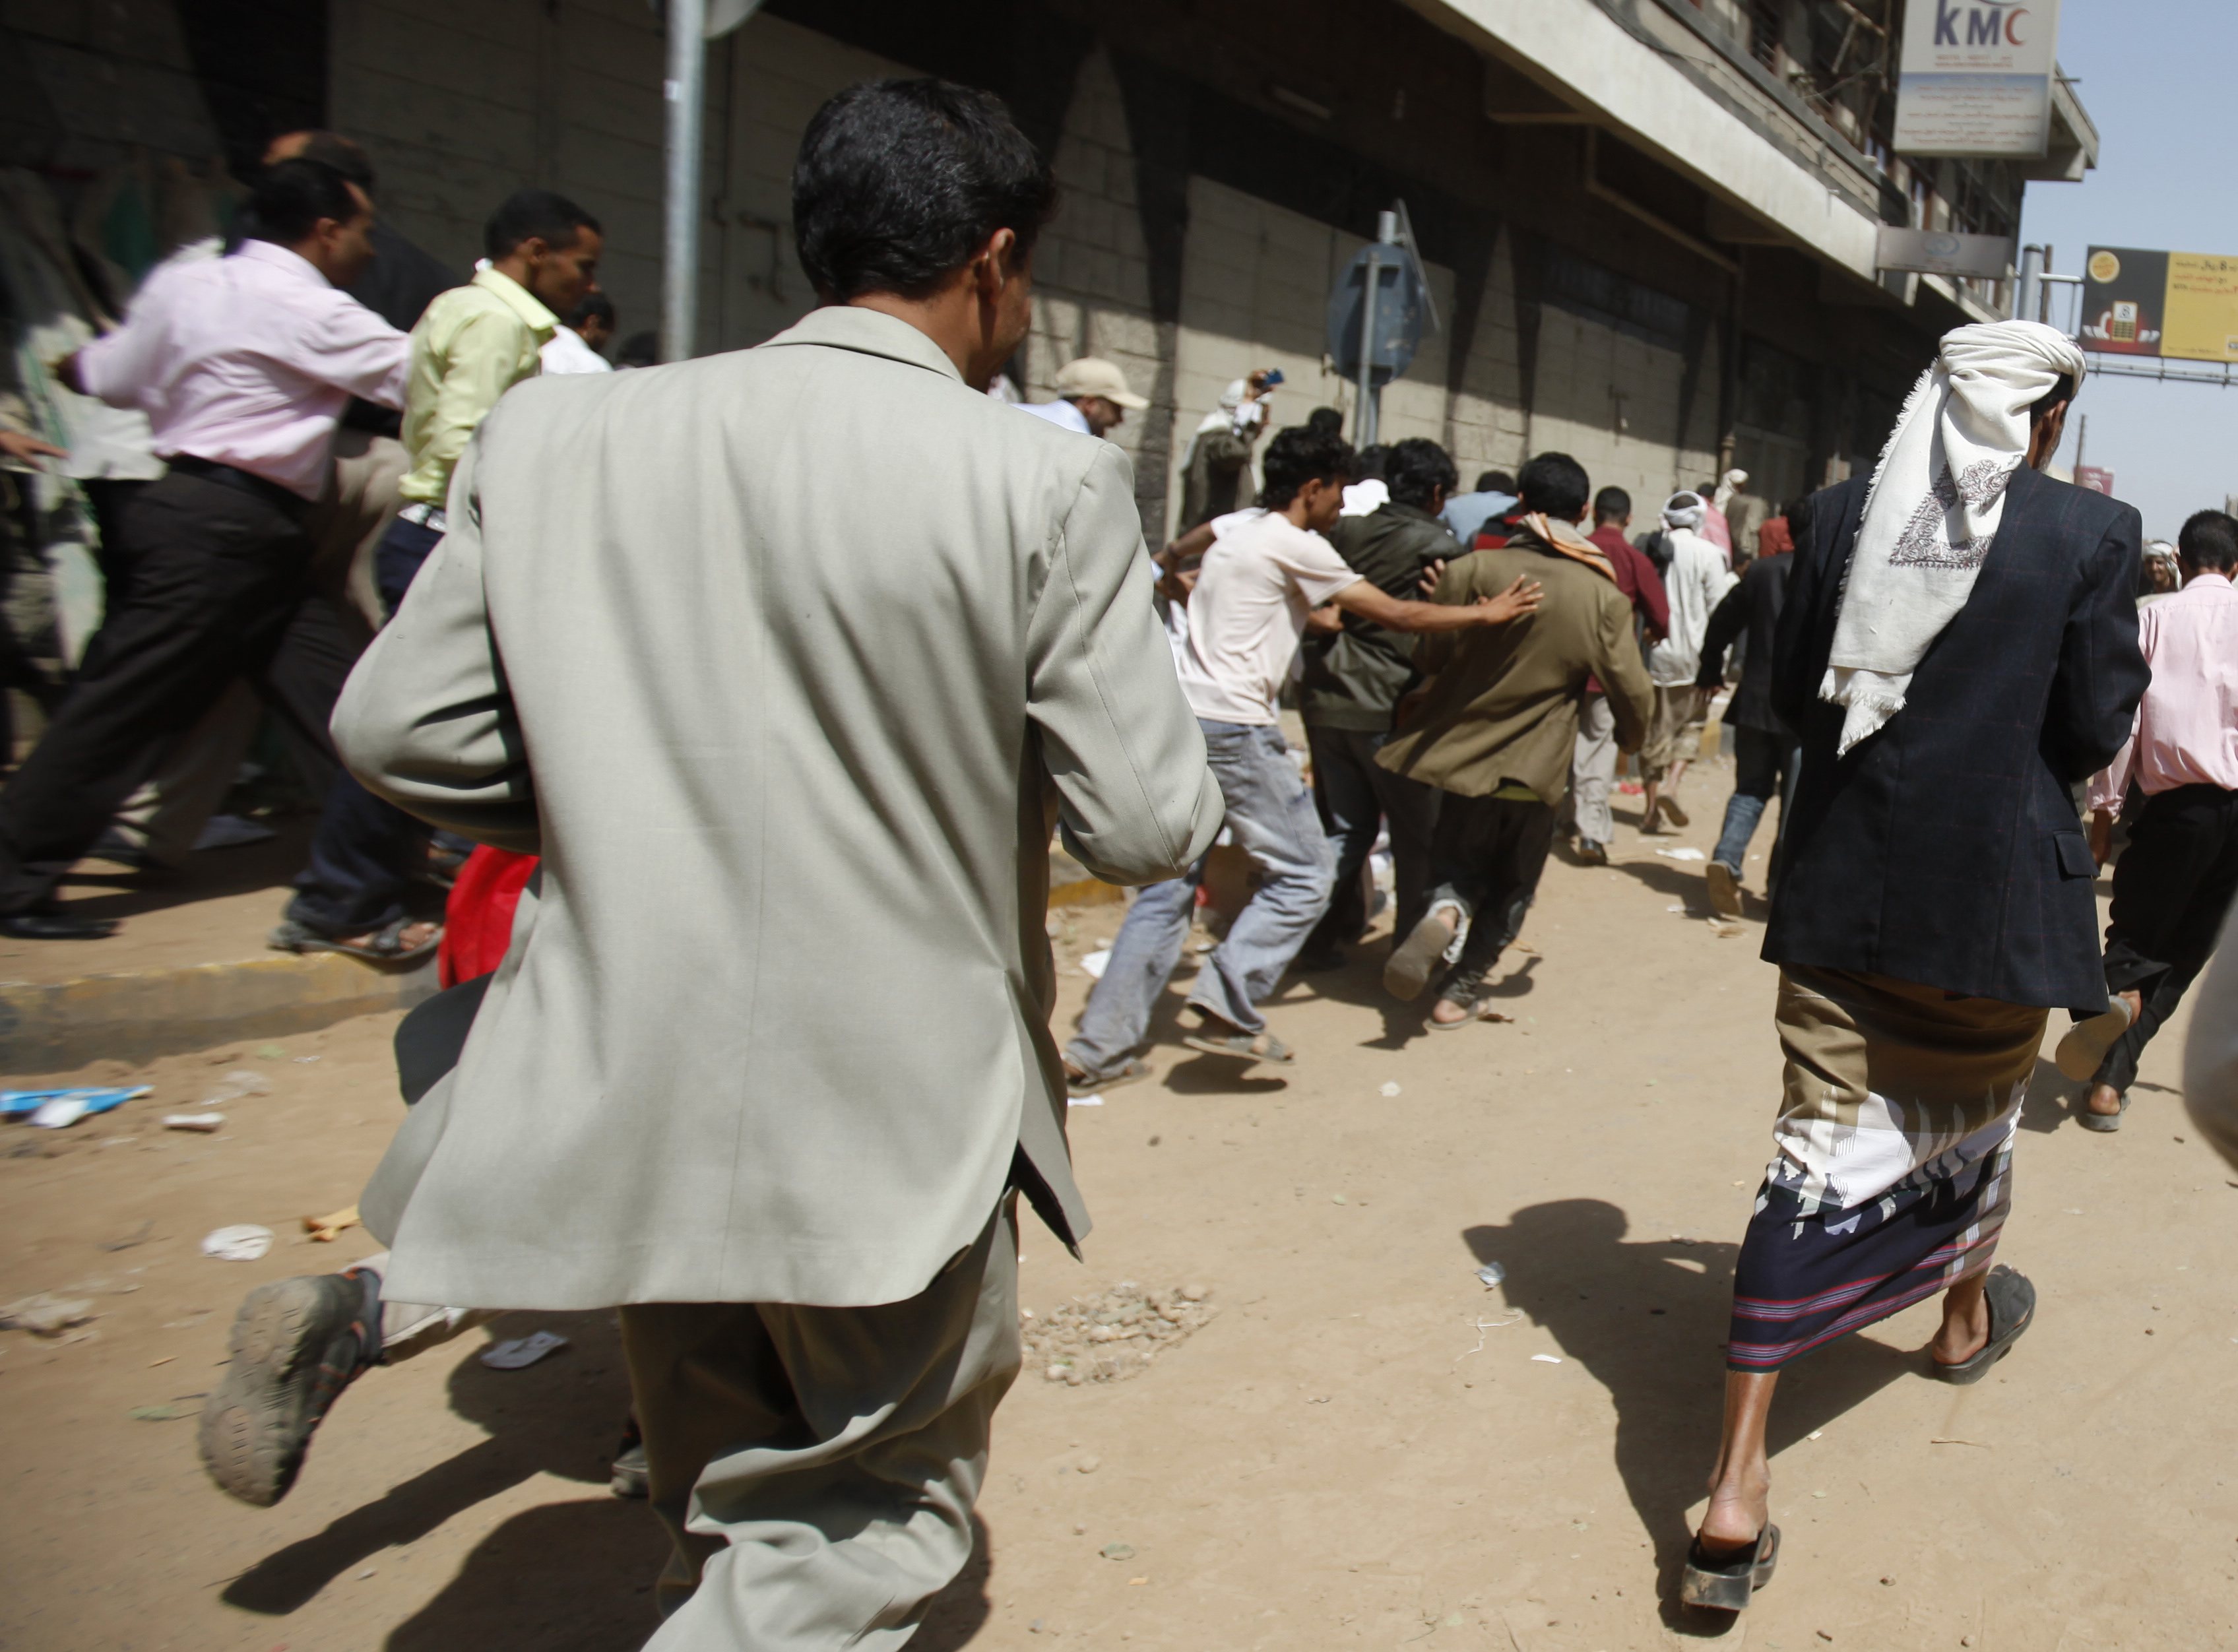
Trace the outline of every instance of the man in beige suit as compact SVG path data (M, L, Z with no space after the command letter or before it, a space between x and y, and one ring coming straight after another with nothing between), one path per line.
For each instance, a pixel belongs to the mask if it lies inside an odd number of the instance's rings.
M1222 805L1155 616L1129 460L1116 446L1021 417L981 392L1026 334L1032 241L1055 203L1048 167L992 96L924 80L857 86L811 121L793 179L799 259L828 305L759 348L629 374L531 380L487 417L453 482L447 535L355 675L335 716L338 742L367 786L434 824L545 860L456 1067L415 1107L361 1202L368 1227L393 1246L382 1297L473 1308L618 1305L656 1506L677 1538L655 1649L897 1647L966 1561L993 1409L1019 1369L1014 1195L1022 1190L1069 1245L1088 1226L1069 1168L1045 917L1050 823L1083 865L1123 884L1175 876L1210 845ZM323 1330L340 1338L381 1305L359 1301Z

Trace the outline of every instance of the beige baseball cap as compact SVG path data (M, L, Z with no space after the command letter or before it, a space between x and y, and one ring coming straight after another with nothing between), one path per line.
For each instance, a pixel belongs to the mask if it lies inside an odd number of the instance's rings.
M1073 360L1060 370L1056 378L1055 393L1059 400L1089 396L1102 397L1121 407L1137 410L1148 407L1149 400L1131 392L1122 370L1109 360L1088 357Z

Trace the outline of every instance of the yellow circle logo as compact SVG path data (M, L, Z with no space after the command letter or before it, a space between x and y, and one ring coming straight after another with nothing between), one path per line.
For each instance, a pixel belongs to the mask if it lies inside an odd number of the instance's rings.
M2101 248L2091 254L2087 266L2089 276L2095 283L2106 284L2113 281L2120 275L2121 262L2113 252Z

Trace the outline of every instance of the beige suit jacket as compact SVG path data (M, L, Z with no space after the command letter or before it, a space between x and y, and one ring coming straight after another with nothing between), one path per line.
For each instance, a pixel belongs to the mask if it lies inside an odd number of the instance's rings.
M1222 807L1155 615L1128 459L1117 450L974 393L930 338L892 316L827 307L759 348L630 373L533 380L512 391L480 428L449 495L449 532L350 680L334 719L343 756L367 785L424 819L489 843L543 854L543 877L454 1073L414 1108L363 1199L368 1225L394 1246L387 1290L402 1300L561 1310L659 1300L870 1305L910 1298L982 1232L1021 1151L1069 1239L1087 1226L1069 1171L1045 915L1050 816L1084 866L1123 884L1175 876L1210 844Z

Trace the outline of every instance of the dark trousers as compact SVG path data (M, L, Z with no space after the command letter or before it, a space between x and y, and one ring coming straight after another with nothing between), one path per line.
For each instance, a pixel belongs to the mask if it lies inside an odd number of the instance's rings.
M1380 767L1374 759L1390 734L1307 726L1317 809L1336 855L1335 887L1330 907L1302 949L1310 954L1357 941L1368 927L1369 916L1362 876L1381 822L1387 822L1394 875L1396 935L1407 935L1425 911L1431 840L1440 795L1434 788Z
M193 727L234 677L247 676L275 714L293 754L315 787L337 771L327 723L358 648L341 615L307 593L305 576L310 549L297 511L283 499L175 472L138 490L123 503L118 525L126 591L89 643L74 686L36 747L0 796L0 913L19 912L47 897L56 880L88 849L169 745Z
M1461 1005L1473 1004L1480 994L1485 977L1503 950L1516 939L1539 882L1553 836L1555 809L1546 803L1441 794L1433 840L1431 906L1452 902L1470 918L1470 929L1460 955L1440 987L1440 996Z
M2238 792L2198 783L2148 796L2130 824L2129 843L2116 866L2103 963L2109 992L2140 991L2142 1014L2106 1055L2093 1081L2125 1092L2135 1080L2142 1052L2181 1002L2183 995L2209 958L2238 883Z
M420 822L371 792L344 770L329 787L306 870L297 881L298 894L288 908L288 918L326 936L341 935L381 928L403 915L404 869L419 852L427 833ZM422 525L400 520L391 523L375 552L375 578L384 610L393 618L419 569L443 536Z
M390 523L375 551L375 581L386 615L394 618L418 572L443 536L434 529L399 519Z

